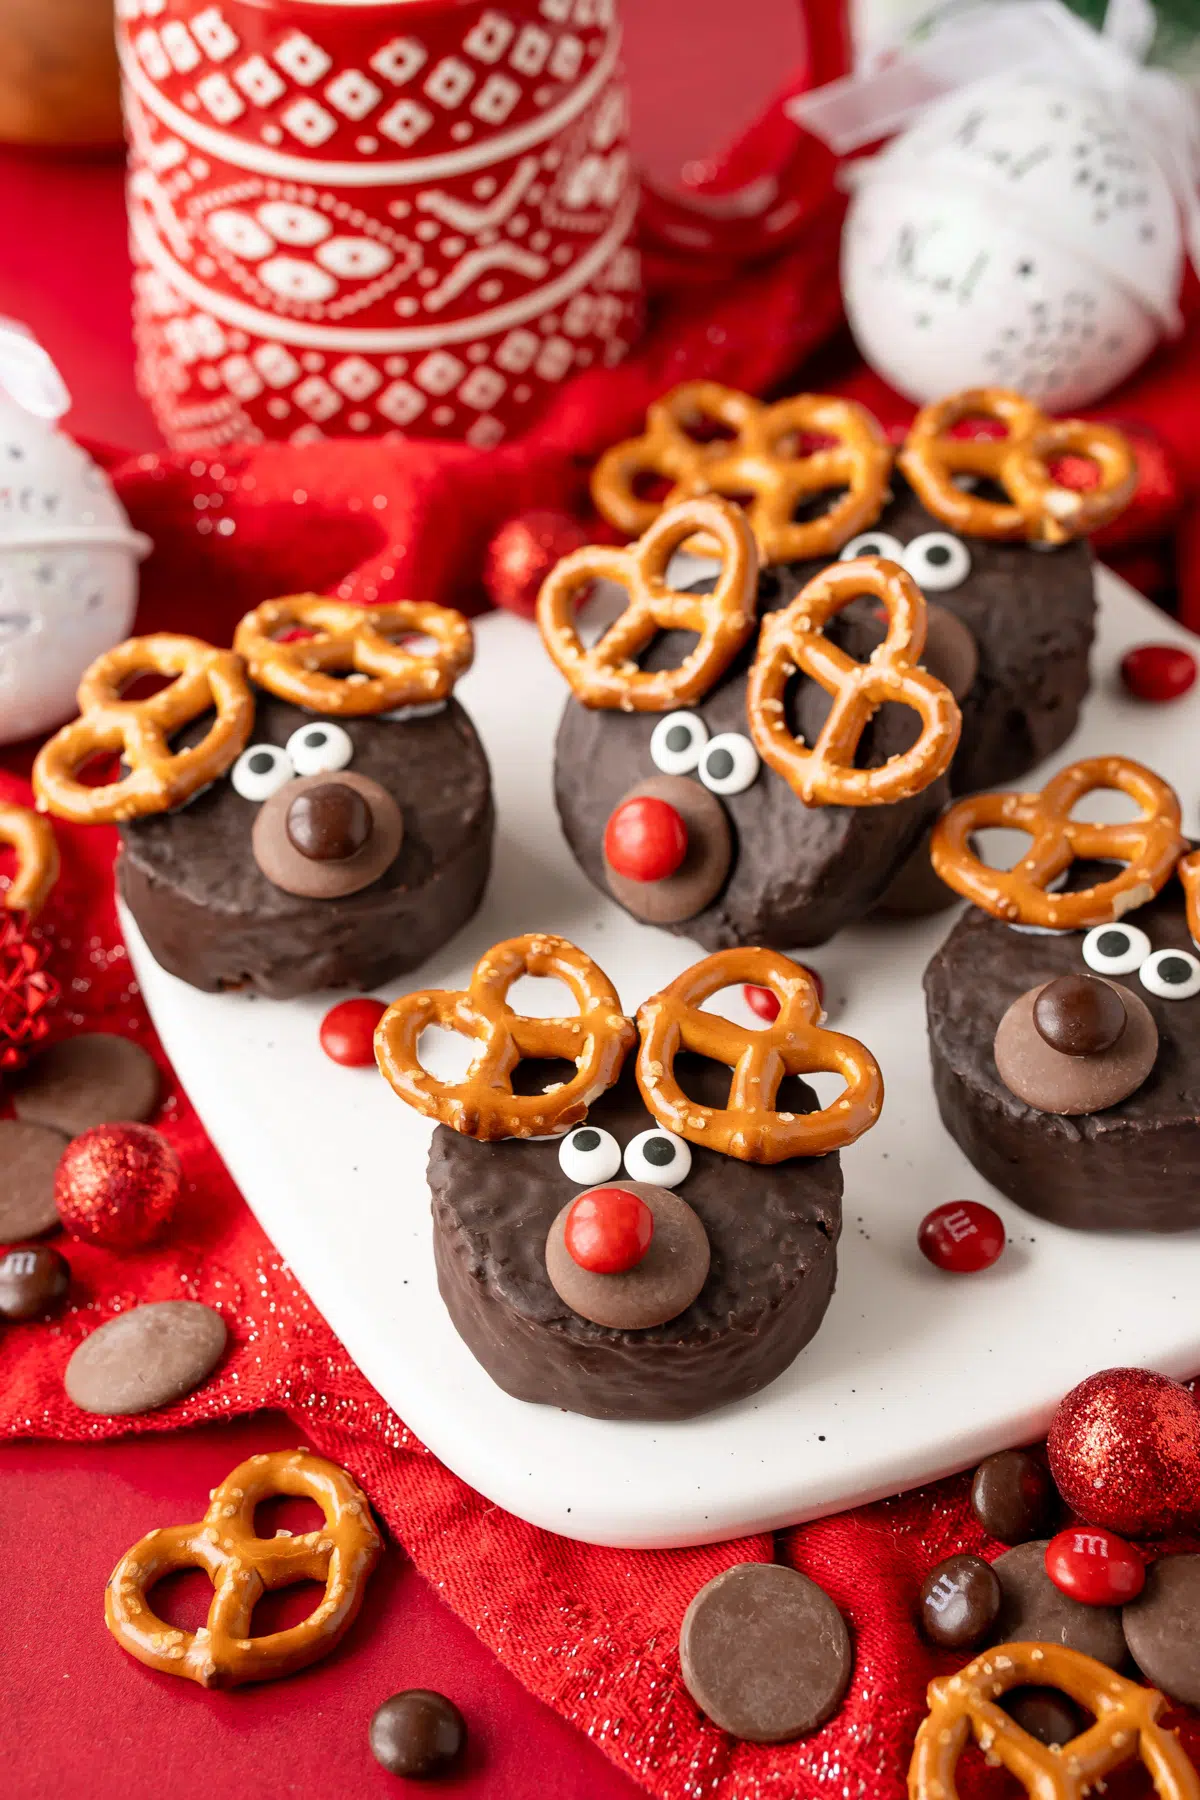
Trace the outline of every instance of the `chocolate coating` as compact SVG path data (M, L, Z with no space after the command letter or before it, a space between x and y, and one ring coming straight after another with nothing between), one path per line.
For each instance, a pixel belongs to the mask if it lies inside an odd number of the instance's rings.
M738 1739L766 1743L784 1742L816 1728L834 1713L847 1692L852 1666L852 1649L846 1624L831 1598L810 1577L778 1564L745 1563L733 1566L706 1584L689 1604L680 1632L681 1673L688 1692L709 1718Z
M370 1748L377 1762L391 1774L411 1779L435 1778L448 1772L461 1757L466 1744L467 1728L461 1712L448 1698L432 1690L415 1689L396 1694L382 1704L373 1715L369 1730Z
M1125 1030L1128 1016L1121 989L1090 974L1060 976L1040 990L1033 1006L1033 1023L1039 1035L1055 1052L1078 1057L1097 1056L1112 1048Z
M70 1268L65 1256L47 1245L21 1245L0 1253L0 1317L16 1322L45 1317L56 1311L66 1298L70 1281Z
M930 858L931 827L897 871L878 903L876 910L893 917L906 918L926 917L947 910L958 903L960 897L943 882L934 870Z
M1038 1742L1048 1746L1063 1745L1086 1729L1091 1720L1068 1696L1053 1688L1028 1686L1012 1689L999 1703L1019 1727Z
M340 783L353 773L376 783L392 797L403 819L403 843L379 878L350 896L318 901L285 892L265 877L252 855L251 834L260 809L236 794L228 778L216 783L179 812L131 822L121 828L120 889L157 961L175 975L206 991L248 987L276 999L332 988L372 989L420 965L472 916L482 896L490 865L493 814L487 758L467 714L452 699L440 712L399 721L377 718L339 720L355 745L352 768L336 772ZM285 745L291 733L317 717L262 692L257 692L254 741Z
M997 1028L1012 1002L1032 988L1065 973L1083 973L1082 933L1027 935L968 907L928 966L925 985L934 1084L943 1123L982 1176L1024 1209L1064 1225L1095 1229L1187 1230L1200 1224L1200 1001L1160 1000L1131 976L1120 982L1124 996L1135 996L1151 1013L1158 1033L1158 1055L1146 1078L1129 1096L1099 1112L1068 1117L1035 1110L1013 1094L1000 1077L992 1051ZM1173 880L1156 899L1127 917L1148 934L1154 949L1192 949L1181 887ZM1092 880L1096 865L1080 868L1080 881Z
M380 784L352 770L344 770L333 784L325 774L291 781L261 805L252 828L253 857L270 884L290 895L325 902L347 897L375 884L395 860L403 839L403 818L394 800ZM342 858L318 853L318 848L335 848L338 838L347 843L356 834L354 824L346 821L356 802L361 811L360 846ZM309 850L303 851L293 839L293 818L310 817ZM326 798L336 792L346 797L343 802ZM334 826L334 813L342 820L340 828ZM325 814L324 827L318 815Z
M603 856L606 883L614 898L635 917L654 924L673 925L692 919L708 906L725 882L732 858L732 842L728 819L721 801L694 779L659 774L640 782L617 802L643 797L660 798L675 808L683 820L687 834L687 849L681 866L670 876L657 881L638 881L619 874Z
M561 1299L585 1320L617 1330L641 1330L666 1323L690 1307L703 1286L711 1263L708 1239L695 1212L684 1200L667 1188L621 1178L616 1185L644 1200L654 1218L654 1231L647 1252L634 1267L619 1273L595 1273L578 1265L565 1245L566 1218L579 1194L568 1199L551 1225L546 1242L547 1277Z
M1145 1679L1177 1701L1193 1706L1200 1705L1200 1554L1162 1556L1148 1567L1142 1592L1123 1608L1122 1619L1129 1648Z
M992 1565L1001 1587L1002 1602L992 1642L1036 1642L1067 1646L1118 1670L1127 1656L1119 1608L1085 1605L1060 1592L1045 1571L1044 1561L1047 1539L1027 1542L1002 1554Z
M68 1397L84 1411L105 1416L133 1416L164 1406L196 1388L206 1379L224 1352L227 1334L221 1315L197 1301L170 1301L139 1305L106 1321L79 1344L67 1364L64 1380Z
M1037 1537L1049 1529L1054 1507L1054 1488L1047 1468L1027 1451L1007 1450L986 1458L977 1468L972 1481L971 1504L977 1520L991 1536L1008 1545L1016 1545Z
M961 705L971 690L979 670L979 650L973 633L967 623L946 607L927 598L927 637L921 660L922 666L946 686Z
M362 792L344 782L324 781L313 787L299 790L286 809L286 830L289 841L305 857L315 860L344 860L362 849L370 837L373 823L371 810Z
M930 1571L920 1591L920 1626L925 1639L939 1647L959 1651L971 1651L989 1641L999 1612L1001 1597L999 1581L988 1563L975 1555L959 1554L946 1558Z
M12 1081L12 1100L19 1120L48 1127L73 1138L97 1125L130 1120L143 1123L154 1113L160 1094L160 1072L151 1054L134 1041L110 1033L85 1033L62 1040L33 1057Z
M692 1144L692 1169L678 1190L704 1226L712 1255L708 1277L691 1306L669 1322L641 1331L608 1329L583 1319L560 1299L546 1273L545 1244L552 1221L582 1189L569 1182L558 1165L558 1141L511 1141L483 1145L440 1126L433 1134L429 1165L436 1263L442 1296L459 1334L497 1384L516 1397L600 1417L658 1419L689 1418L754 1393L786 1369L817 1330L832 1294L841 1221L842 1172L836 1155L763 1167L739 1162ZM653 1124L636 1087L631 1056L617 1084L593 1104L587 1122L612 1133L622 1148ZM702 1103L724 1104L729 1071L685 1054L676 1063L684 1088ZM779 1105L798 1112L816 1104L811 1091L788 1081Z
M67 1140L62 1133L49 1127L17 1120L1 1120L0 1125L0 1244L39 1236L59 1226L59 1219L54 1200L54 1175Z

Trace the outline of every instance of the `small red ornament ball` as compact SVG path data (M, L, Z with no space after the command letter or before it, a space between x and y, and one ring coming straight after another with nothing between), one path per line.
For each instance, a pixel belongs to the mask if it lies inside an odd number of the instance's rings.
M182 1187L182 1167L176 1151L158 1132L143 1124L128 1122L98 1126L69 1142L56 1171L54 1197L60 1220L67 1231L81 1241L116 1250L132 1250L146 1245L161 1233L173 1215Z
M538 594L543 581L559 560L588 542L587 533L575 518L559 511L528 511L509 520L497 531L486 551L483 575L484 587L493 603L530 619L534 616Z
M952 1201L936 1208L925 1216L918 1229L918 1245L923 1255L936 1267L947 1272L961 1274L978 1272L994 1263L1004 1250L1006 1239L1003 1222L991 1208L974 1201Z
M374 1034L377 1026L387 1009L385 1004L374 998L363 997L348 1000L335 1005L323 1018L319 1032L320 1044L326 1055L336 1063L349 1067L374 1066Z
M605 857L617 874L634 881L652 882L668 878L679 869L687 853L688 839L686 824L678 811L665 800L643 795L624 802L615 809L608 821L604 842Z
M749 1008L767 1023L774 1023L780 1011L780 1002L772 990L753 984L743 984L743 996ZM824 986L820 975L813 969L805 967L805 972L814 984L819 1005L824 1008Z
M568 1213L564 1228L565 1247L575 1262L588 1271L601 1274L622 1273L636 1266L646 1254L653 1235L654 1221L652 1212L640 1196L626 1189L611 1186L594 1189L578 1197Z
M1173 644L1155 643L1138 646L1126 653L1120 664L1121 677L1126 688L1137 699L1153 703L1168 702L1179 698L1193 686L1197 673L1197 659L1185 648Z
M1082 1604L1098 1606L1119 1606L1135 1598L1145 1583L1145 1565L1134 1547L1111 1531L1092 1525L1075 1525L1057 1534L1047 1545L1044 1560L1047 1574L1060 1591Z
M1047 1438L1050 1470L1064 1500L1082 1519L1134 1538L1178 1528L1200 1514L1200 1406L1186 1388L1165 1376L1144 1368L1117 1368L1096 1373L1071 1390L1058 1407Z

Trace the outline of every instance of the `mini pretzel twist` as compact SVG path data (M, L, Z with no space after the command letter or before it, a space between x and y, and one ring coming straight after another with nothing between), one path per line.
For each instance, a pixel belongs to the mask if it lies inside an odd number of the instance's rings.
M35 914L41 907L58 877L60 861L57 843L51 825L33 810L19 804L0 801L0 845L8 845L16 854L16 869L8 889L0 898L0 902L8 910Z
M587 955L561 937L532 933L497 944L478 961L466 991L424 991L402 996L390 1006L375 1032L376 1058L382 1073L399 1096L423 1114L481 1141L561 1135L581 1121L593 1101L615 1082L636 1034L608 978ZM458 1083L445 1083L425 1071L416 1053L421 1033L432 1024L476 1040L481 1048L465 1077ZM561 979L580 1007L577 1018L532 1017L514 1012L506 1001L511 984L524 974ZM512 1076L519 1061L530 1058L565 1060L576 1064L576 1075L552 1091L525 1096L513 1093Z
M746 1162L773 1164L792 1157L821 1155L853 1142L877 1121L883 1102L883 1076L872 1054L856 1039L822 1028L817 990L808 972L775 950L734 947L701 960L638 1010L641 1041L636 1069L638 1085L647 1108L661 1126L695 1143ZM761 1029L747 1029L701 1009L704 1002L726 987L743 983L766 987L776 996L780 1009L775 1021ZM685 1096L674 1073L674 1061L683 1050L726 1064L734 1074L725 1108L706 1107ZM827 1071L839 1073L846 1082L845 1092L824 1109L802 1115L774 1110L782 1078Z
M707 493L743 499L765 565L831 555L858 532L873 524L882 509L893 452L875 418L856 402L805 393L768 406L741 392L704 380L685 383L648 408L646 432L611 449L596 463L591 490L600 514L630 536L645 530L664 507ZM664 501L642 499L635 490L639 476L655 475L673 484ZM703 444L688 431L705 418L718 422L734 435ZM838 496L818 517L800 522L794 515L803 502L834 491ZM798 442L805 436L833 439L832 445L803 453ZM711 553L702 541L688 545L699 553Z
M763 759L781 775L805 804L863 806L893 803L921 792L949 766L960 736L961 714L949 690L917 665L925 643L926 604L914 580L898 565L876 556L833 564L814 577L785 609L765 616L747 686L747 715L752 739ZM889 701L910 707L920 715L922 732L912 748L877 768L856 768L855 757L862 734L879 707ZM887 634L865 664L855 661L824 636L824 626L850 602L862 596L875 596L887 613ZM808 675L833 696L833 706L811 749L791 735L784 717L784 694L797 669Z
M79 823L119 822L176 808L222 775L237 758L250 736L255 705L240 656L189 636L161 633L128 640L102 655L86 670L76 694L81 716L63 728L39 751L32 777L39 810ZM77 780L79 771L93 756L121 753L129 772L114 782L92 788ZM173 752L170 740L188 724L215 709L216 716L199 744ZM146 674L173 676L172 683L144 700L126 701L120 696L133 681Z
M1185 892L1187 922L1193 941L1200 946L1200 848L1182 857L1178 865L1177 872Z
M365 606L309 594L267 600L239 621L233 647L246 660L252 679L271 693L298 706L333 716L362 717L416 704L432 704L445 699L473 660L473 637L469 623L460 612L431 603L411 601ZM394 641L398 634L423 634L435 640L436 652L420 654ZM281 641L292 630L310 632L311 636Z
M916 417L898 459L900 468L928 511L957 532L985 538L1059 544L1098 529L1124 509L1137 487L1136 463L1127 440L1116 428L1081 419L1050 420L1032 401L1005 389L990 388L971 389L923 408ZM1088 459L1098 470L1097 484L1083 492L1055 482L1048 464L1069 452ZM952 428L966 418L993 418L1008 427L1003 438L952 436ZM1005 503L985 498L956 483L955 476L978 477L999 485L1007 495Z
M1180 830L1181 813L1177 796L1166 782L1140 764L1121 756L1099 756L1078 761L1057 773L1039 793L979 793L955 803L935 825L929 850L934 869L943 882L993 916L1012 922L1062 930L1078 930L1109 923L1151 900L1167 882L1187 844ZM973 832L1001 826L1026 832L1033 839L1025 855L1008 870L995 869L980 861L970 845ZM1073 808L1086 794L1103 789L1120 790L1135 800L1141 809L1139 817L1125 824L1102 824L1070 817ZM1080 891L1048 892L1078 858L1125 863L1121 874Z
M338 1643L357 1615L369 1576L383 1549L364 1493L343 1469L309 1451L257 1454L239 1466L212 1492L210 1505L199 1523L151 1531L125 1554L112 1574L105 1593L106 1624L122 1646L146 1666L212 1687L228 1687L285 1676L318 1661ZM204 1569L215 1589L206 1624L193 1633L171 1627L151 1611L146 1595L161 1577L190 1566ZM250 1636L253 1610L263 1593L304 1581L321 1582L326 1592L314 1611L302 1623L266 1636ZM254 1532L254 1509L263 1499L280 1494L312 1498L322 1509L326 1523L316 1531L261 1539Z
M1150 1773L1159 1800L1200 1800L1200 1779L1174 1734L1156 1723L1168 1703L1159 1690L1137 1685L1084 1654L1055 1644L1007 1643L983 1653L955 1675L935 1679L928 1688L929 1713L918 1730L908 1776L908 1800L958 1800L957 1764L971 1734L985 1755L1008 1770L1034 1800L1080 1800L1099 1789L1107 1775L1136 1756ZM1089 1728L1060 1746L1044 1745L1022 1730L998 1702L1004 1694L1025 1683L1060 1689L1095 1717Z
M548 652L578 698L591 708L657 712L695 703L712 687L754 630L758 553L742 510L719 498L686 500L655 519L643 536L629 548L586 546L559 561L541 588L537 610L539 629ZM670 588L665 577L672 554L701 530L716 542L722 559L721 573L711 594L690 593ZM608 579L626 588L629 604L593 647L584 649L573 618L578 597L597 579ZM637 660L659 631L696 632L700 641L676 668L660 671L640 670Z

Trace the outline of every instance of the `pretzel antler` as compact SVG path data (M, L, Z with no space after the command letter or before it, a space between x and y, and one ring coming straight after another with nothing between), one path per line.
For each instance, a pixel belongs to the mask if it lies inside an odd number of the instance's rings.
M1097 530L1122 511L1136 490L1137 466L1127 439L1113 427L1079 419L1051 420L1030 400L1006 390L991 387L968 390L920 409L898 458L901 470L928 511L957 532L985 538L1058 544ZM1049 470L1053 461L1071 452L1086 459L1099 471L1095 485L1082 491L1059 484ZM953 427L970 418L993 419L1007 428L1003 437L953 435ZM1008 500L989 500L958 484L956 477L976 477L1001 486Z
M810 973L778 952L760 948L734 948L714 953L693 966L641 1007L637 1016L641 1038L636 1077L646 1106L660 1125L691 1141L743 1161L773 1164L792 1157L821 1155L854 1141L877 1121L883 1102L883 1078L873 1055L858 1041L820 1026L820 1002ZM781 1007L775 1021L761 1029L747 1029L701 1009L705 1001L724 988L744 983L768 988ZM673 1061L682 1049L725 1064L734 1072L726 1107L710 1109L685 1096L676 1078ZM846 1091L822 1110L800 1115L774 1110L782 1078L825 1071L837 1072L846 1080Z
M367 607L310 594L265 601L242 619L235 634L234 649L245 658L253 681L273 694L307 710L344 717L373 715L416 704L433 704L445 699L473 659L473 636L469 623L460 612L434 604L408 600ZM433 653L419 653L395 640L404 634L429 636L437 646ZM308 633L288 640L289 632Z
M598 462L592 476L592 495L600 513L629 536L646 530L663 508L706 493L744 499L764 565L832 555L855 534L874 523L883 507L893 451L877 422L860 404L835 397L802 394L766 407L751 396L710 381L684 383L648 408L645 433L611 448ZM637 483L648 474L672 483L664 501L646 500L637 493ZM796 519L798 508L822 495L833 496L824 512L809 520ZM702 443L692 433L706 419L725 427L726 437ZM820 448L802 449L804 437L824 440ZM687 546L703 554L712 553L702 539Z
M1185 891L1187 920L1190 933L1194 942L1200 946L1200 850L1194 850L1181 858L1176 870Z
M59 851L53 830L47 821L31 809L18 804L0 801L0 845L8 845L16 854L16 872L0 902L8 911L23 911L32 916L39 910L57 879L60 867Z

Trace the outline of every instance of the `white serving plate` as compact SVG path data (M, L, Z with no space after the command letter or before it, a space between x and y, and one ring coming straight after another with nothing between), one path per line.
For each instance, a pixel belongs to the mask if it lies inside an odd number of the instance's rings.
M1112 1363L1146 1364L1180 1377L1200 1370L1200 1233L1164 1238L1074 1234L1032 1219L987 1189L939 1124L928 1070L921 972L949 925L946 915L928 922L858 925L810 956L825 978L831 1023L865 1040L880 1059L888 1092L880 1125L844 1154L846 1192L837 1289L821 1332L788 1372L753 1399L685 1424L605 1423L516 1401L497 1389L456 1336L436 1290L425 1169L430 1126L399 1101L375 1072L339 1069L320 1052L317 1029L329 998L283 1003L198 993L157 968L127 916L125 930L147 1003L176 1070L252 1209L368 1379L439 1458L492 1501L540 1527L602 1545L659 1547L708 1541L805 1520L922 1483L1042 1433L1059 1397L1082 1376ZM565 690L523 621L500 613L479 623L477 662L459 689L493 761L499 822L495 871L480 917L408 985L461 987L476 957L496 940L537 927L578 941L616 981L628 1012L697 958L693 944L634 922L586 882L561 839L551 795L552 741ZM1139 706L1115 682L1120 653L1145 639L1194 641L1109 573L1100 572L1101 623L1086 719L1059 762L1118 747L1176 783L1194 832L1200 689L1170 707ZM988 1199L1004 1216L1011 1244L995 1268L973 1277L947 1277L925 1264L916 1247L916 1224L931 1206L958 1196Z

